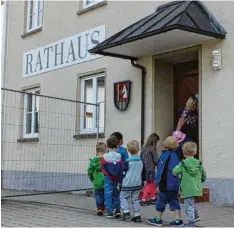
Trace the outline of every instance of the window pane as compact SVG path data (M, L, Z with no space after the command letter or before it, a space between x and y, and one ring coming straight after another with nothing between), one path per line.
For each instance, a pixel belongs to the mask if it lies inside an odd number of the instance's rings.
M43 0L39 0L38 3L38 10L37 15L38 13L37 18L37 26L41 26L42 25L43 15Z
M91 129L93 128L93 115L90 115L90 113L93 114L93 106L91 105L84 105L84 128ZM84 85L84 102L91 103L93 102L93 79L87 79L89 80L85 80Z
M88 79L90 80L85 80L84 84L84 88L85 92L84 91L85 95L84 93L85 97L84 95L85 98L84 101L87 102L91 103L93 102L92 100L93 96L92 92L93 94L93 79Z
M30 113L26 114L26 134L30 134L31 132L32 117L32 115L33 114Z
M34 133L38 133L39 123L39 119L38 112L35 112L34 115L35 115L34 120Z
M29 6L28 13L29 13L28 18L29 29L32 29L34 27L34 23L33 21L35 16L32 16L35 14L34 9L35 9L35 5L33 0L32 0L28 2L28 8Z
M32 29L36 27L36 14L35 13L31 15L30 14L29 21L29 29Z
M26 95L27 97L27 112L32 112L32 98L33 96L28 94Z
M29 5L29 11L30 15L34 13L33 9L34 11L34 1L32 0L28 3Z
M97 102L101 102L99 108L99 128L104 128L104 116L105 112L103 111L105 111L104 107L105 107L104 103L103 103L105 99L105 77L100 77L98 78L97 79Z
M35 96L35 104L34 102L35 106L34 109L35 113L37 111L39 111L39 96ZM40 94L40 91L35 91L35 94Z
M86 5L87 5L91 4L95 2L95 0L86 0Z
M39 0L38 3L38 11L44 10L43 9L43 0Z
M37 26L43 25L42 24L43 11L39 11L41 12L38 12L38 15Z
M32 29L33 27L33 15L30 15L29 20L29 29Z
M105 81L105 77L98 77L97 80L97 102L104 102L104 89Z

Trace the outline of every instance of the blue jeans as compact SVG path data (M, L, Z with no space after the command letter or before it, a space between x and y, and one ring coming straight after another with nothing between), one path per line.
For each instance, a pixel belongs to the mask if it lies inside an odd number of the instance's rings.
M105 176L104 187L105 205L107 210L107 214L112 214L114 209L117 211L115 212L120 212L120 199L119 197L120 191L117 190L118 181L113 181L108 178L110 177Z
M156 210L159 212L163 212L165 211L165 207L168 202L171 211L180 210L181 210L179 201L178 196L178 191L160 191L160 192L157 198L156 206Z
M104 201L104 189L100 190L95 190L95 197L97 209L101 209L105 208Z

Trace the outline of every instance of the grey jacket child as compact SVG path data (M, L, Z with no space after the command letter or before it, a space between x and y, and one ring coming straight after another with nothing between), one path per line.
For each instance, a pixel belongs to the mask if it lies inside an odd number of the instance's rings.
M122 187L121 191L131 191L140 190L142 187L142 177L143 163L140 157L141 156L130 156L126 161L125 166L125 170L126 172L123 178L122 183Z

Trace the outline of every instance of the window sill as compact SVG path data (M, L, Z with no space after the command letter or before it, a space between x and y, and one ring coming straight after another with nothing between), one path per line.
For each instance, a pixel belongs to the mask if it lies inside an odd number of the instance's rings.
M17 139L17 142L21 143L24 142L39 142L39 138L38 137L36 138L23 138Z
M35 29L25 33L22 35L21 34L21 38L24 38L38 32L42 31L42 27L42 26Z
M90 134L79 134L73 135L73 138L76 139L92 139L97 138L97 134L96 133L92 133ZM99 133L99 138L105 138L105 134L103 133Z
M77 10L77 15L79 15L83 14L87 12L103 6L107 5L107 1L106 0L101 2L100 2L94 5L92 5L88 7L82 9L78 11Z

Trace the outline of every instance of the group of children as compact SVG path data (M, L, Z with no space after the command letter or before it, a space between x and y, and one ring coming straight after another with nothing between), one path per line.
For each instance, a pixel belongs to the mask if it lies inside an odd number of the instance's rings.
M114 132L107 140L106 144L100 141L96 146L97 156L91 159L88 170L88 175L90 179L94 184L96 205L97 207L97 215L102 215L106 213L106 218L117 218L130 219L134 222L141 222L141 218L140 207L152 204L156 204L156 217L148 219L148 223L157 226L162 226L162 215L165 210L165 206L169 204L170 210L174 212L174 219L169 225L179 227L184 225L181 216L181 210L178 195L180 189L181 198L184 198L185 208L185 212L188 218L188 226L194 226L196 222L200 220L195 204L195 198L202 195L202 183L206 178L206 173L201 162L194 157L197 152L197 147L196 143L190 141L186 142L183 133L179 132L175 132L164 141L165 149L159 158L157 151L157 144L160 139L156 133L151 134L148 138L139 155L140 146L138 142L134 140L128 141L126 150L123 146L123 138L122 134L118 132ZM133 214L131 217L128 201L132 202ZM156 186L159 190L159 195L155 198L155 192ZM139 199L140 191L144 188L141 202ZM150 194L150 200L147 199Z

